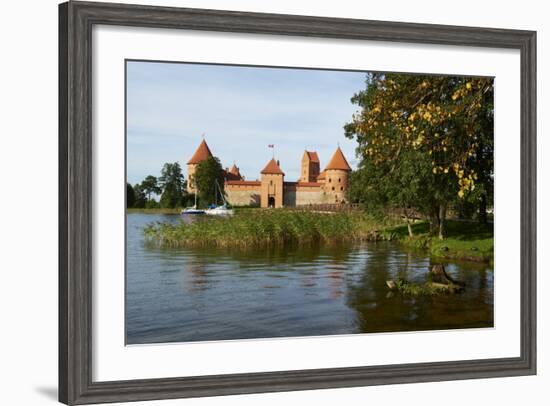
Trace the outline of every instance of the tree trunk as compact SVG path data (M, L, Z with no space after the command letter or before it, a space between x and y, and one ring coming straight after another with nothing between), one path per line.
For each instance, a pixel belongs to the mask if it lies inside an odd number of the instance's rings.
M464 282L456 280L449 275L447 273L443 265L434 265L430 272L431 282L434 284L440 284L444 286L448 286L452 287L451 292L457 292L462 291L465 286Z
M430 234L434 236L438 234L440 221L439 220L439 213L437 208L433 208L431 211L429 219L430 227Z
M482 224L487 224L487 195L483 194L480 201L479 208L479 222Z
M439 206L439 217L438 238L440 239L444 239L446 233L445 226L445 221L447 206L443 204Z
M410 214L407 210L408 209L404 209L404 215L406 219L408 231L409 237L414 237L413 229L412 228Z

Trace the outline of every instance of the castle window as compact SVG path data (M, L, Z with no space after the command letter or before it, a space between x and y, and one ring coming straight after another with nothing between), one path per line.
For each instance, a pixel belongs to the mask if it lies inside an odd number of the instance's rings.
M334 185L332 188L333 192L335 189Z
M331 178L329 178L329 183L331 183Z
M273 181L271 179L270 181L270 185L273 185Z
M338 182L340 183L341 182L341 178L338 178Z
M343 191L343 187L340 187L340 190Z

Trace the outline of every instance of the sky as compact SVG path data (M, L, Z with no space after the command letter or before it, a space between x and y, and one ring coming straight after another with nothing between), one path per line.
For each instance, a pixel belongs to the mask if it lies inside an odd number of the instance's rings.
M127 66L127 180L132 184L140 183L147 175L159 176L165 162L179 162L187 179L186 164L204 137L214 155L220 159L223 167L229 167L235 163L248 181L258 179L261 171L274 154L284 172L286 181L295 181L299 178L301 158L305 149L318 152L322 170L339 144L351 166L355 169L357 162L355 154L356 141L345 138L343 126L359 108L349 101L353 94L365 88L365 73L353 72L175 63L128 61ZM269 144L274 144L274 149L267 148Z

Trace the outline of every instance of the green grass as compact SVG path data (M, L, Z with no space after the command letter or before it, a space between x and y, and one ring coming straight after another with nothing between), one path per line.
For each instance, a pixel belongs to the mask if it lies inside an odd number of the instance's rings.
M429 228L427 222L420 222L413 225L413 231L415 235L413 238L409 237L406 225L402 225L388 229L385 233L390 233L405 245L413 248L428 249L432 257L489 262L493 261L494 242L493 235L493 224L485 225L473 222L446 220L446 238L442 240L429 235Z
M230 247L235 246L282 245L288 243L306 244L311 243L324 243L348 241L376 240L384 238L377 230L384 228L387 224L361 212L328 214L305 211L278 209L247 209L241 210L237 209L234 216L227 218L212 218L202 217L196 221L190 223L180 222L176 224L160 223L148 225L144 230L145 237L163 246L213 246Z

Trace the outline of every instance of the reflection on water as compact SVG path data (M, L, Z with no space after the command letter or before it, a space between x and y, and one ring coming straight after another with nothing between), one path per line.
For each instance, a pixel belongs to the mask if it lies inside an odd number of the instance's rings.
M178 216L127 214L127 261L126 324L128 344L320 335L478 327L491 327L493 323L493 270L484 264L466 263L448 263L445 268L454 278L467 282L466 292L462 294L415 298L389 294L385 281L400 275L410 281L424 282L431 260L422 254L405 251L394 243L306 247L289 247L246 251L218 249L161 249L144 242L141 232L144 225L156 221L178 221Z

